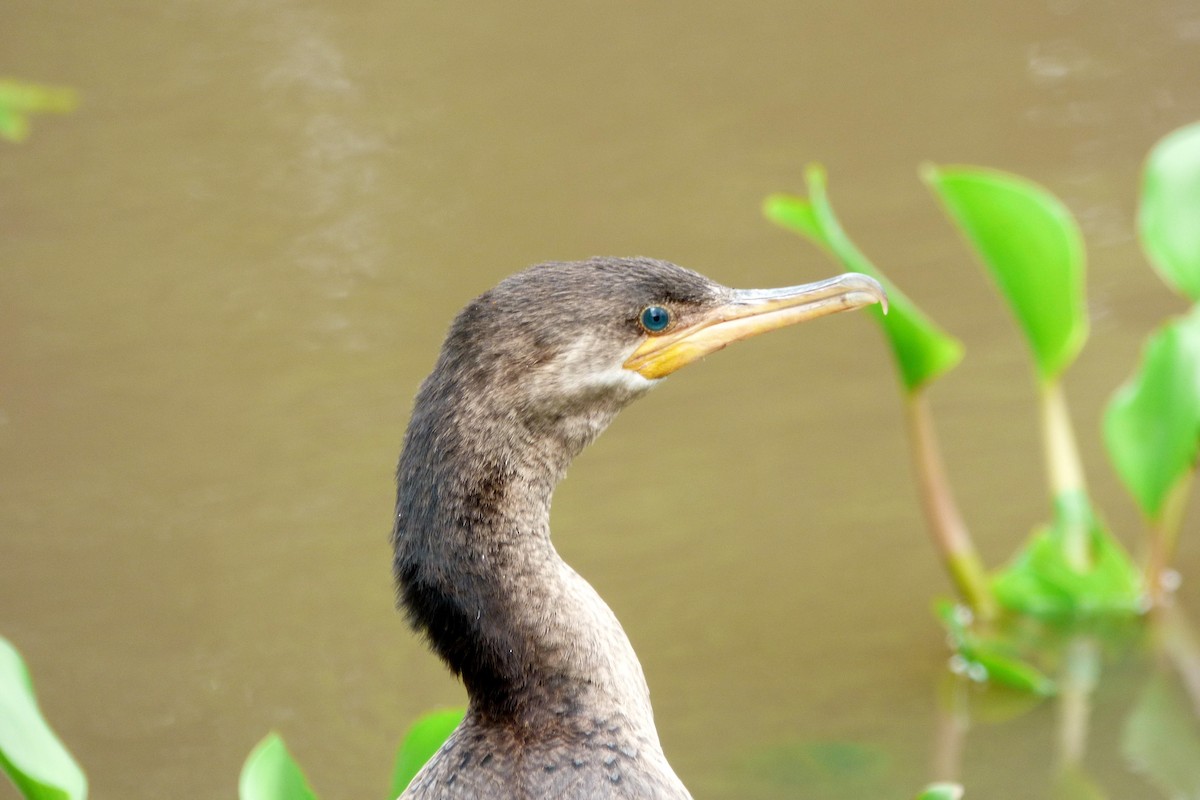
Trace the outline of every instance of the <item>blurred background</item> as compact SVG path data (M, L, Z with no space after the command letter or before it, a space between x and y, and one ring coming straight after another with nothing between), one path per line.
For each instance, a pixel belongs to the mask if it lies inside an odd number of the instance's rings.
M676 261L735 287L794 285L840 271L813 248L760 217L761 200L772 191L802 192L805 163L826 164L834 203L850 233L886 272L968 347L966 361L933 389L932 400L961 504L989 564L998 566L1048 513L1029 359L1013 323L917 175L920 162L983 164L1024 174L1059 194L1080 220L1088 243L1092 339L1065 382L1093 492L1119 536L1134 548L1139 523L1099 444L1099 416L1110 393L1131 371L1143 337L1165 316L1185 309L1146 266L1133 232L1141 159L1160 136L1200 117L1200 7L1190 0L868 3L340 3L276 0L55 3L9 0L0 13L0 74L79 90L73 115L37 118L26 144L0 143L0 628L27 656L46 714L89 773L95 797L233 797L242 759L270 728L280 730L322 797L385 797L394 745L419 712L464 701L462 690L394 611L389 542L394 466L412 399L456 310L507 274L539 260L642 254ZM644 663L667 756L697 798L906 797L931 778L947 652L930 601L950 590L919 517L891 357L867 314L839 316L740 345L682 373L628 411L575 464L554 503L555 546L616 610ZM970 732L962 762L969 798L1043 797L1054 770L1054 704ZM1096 701L1088 765L1113 798L1156 796L1119 758L1120 729L1137 666L1117 661ZM1192 516L1181 541L1182 605L1200 613L1200 543Z

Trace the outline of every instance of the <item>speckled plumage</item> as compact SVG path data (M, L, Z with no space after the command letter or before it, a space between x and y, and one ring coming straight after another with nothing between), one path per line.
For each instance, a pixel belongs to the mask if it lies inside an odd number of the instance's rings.
M454 321L435 367L418 394L399 465L394 549L399 595L412 623L464 682L470 698L467 719L402 796L422 800L458 798L689 798L661 751L642 669L618 621L594 590L557 555L549 536L550 495L572 459L607 426L618 412L655 383L621 366L645 336L637 317L648 304L666 304L683 320L729 300L732 291L682 267L655 260L602 258L583 262L543 264L512 276L471 302Z

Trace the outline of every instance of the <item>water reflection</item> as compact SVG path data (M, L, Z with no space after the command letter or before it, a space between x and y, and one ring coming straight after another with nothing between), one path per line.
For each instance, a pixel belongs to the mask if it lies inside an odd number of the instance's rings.
M1097 739L1104 748L1115 747L1126 766L1168 797L1192 797L1200 787L1200 654L1194 631L1177 605L1169 604L1154 614L1142 648L1130 635L1142 632L1133 630L1072 634L1061 644L1057 696L1047 702L1054 706L1052 747L1046 750L1038 767L1051 773L1047 783L1032 778L1024 796L1069 797L1127 797L1119 782L1098 774L1093 765L1114 761L1109 751L1089 759L1089 743ZM978 685L964 675L946 679L940 697L933 765L934 776L947 780L971 780L964 767L971 755L972 728L1009 724L1015 719L1033 712L1042 701L1034 694L994 685ZM1096 729L1093 712L1105 692L1121 702L1122 714L1117 740ZM1102 674L1115 665L1120 672L1116 691L1103 686Z

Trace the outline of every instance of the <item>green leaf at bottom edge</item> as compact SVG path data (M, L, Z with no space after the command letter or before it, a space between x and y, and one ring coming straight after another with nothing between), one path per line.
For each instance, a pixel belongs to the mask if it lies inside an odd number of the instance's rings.
M299 766L287 749L280 735L272 731L252 751L246 760L239 781L239 800L316 800L316 796Z
M431 712L418 719L409 729L398 750L393 771L392 788L392 796L397 797L402 793L421 768L440 748L453 731L462 721L465 715L465 709L457 708Z
M934 783L926 787L914 800L961 800L963 797L963 789L960 785L951 783Z
M28 800L84 800L87 796L87 782L84 773L44 719L39 708L28 671L18 651L9 641L0 636L0 766Z

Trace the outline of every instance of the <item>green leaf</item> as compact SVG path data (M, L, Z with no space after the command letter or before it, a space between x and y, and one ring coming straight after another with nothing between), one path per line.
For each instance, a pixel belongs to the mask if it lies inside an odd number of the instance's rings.
M29 136L29 124L27 116L0 106L0 138L15 142L22 142Z
M1144 173L1138 223L1143 247L1149 259L1164 280L1174 289L1194 301L1200 300L1200 122L1177 130L1160 140L1148 157Z
M27 113L68 113L74 109L77 103L76 91L67 87L50 86L0 78L0 107Z
M316 796L300 768L287 749L279 734L272 731L253 750L244 764L239 781L239 800L316 800Z
M1138 371L1113 396L1104 416L1104 435L1109 454L1120 477L1136 500L1146 518L1157 521L1163 509L1164 501L1171 489L1194 469L1200 442L1200 310L1199 306L1188 315L1170 322L1149 338L1144 348Z
M996 646L987 642L980 642L972 648L970 661L984 668L984 679L1035 695L1045 697L1055 694L1056 687L1052 679L1032 665L1000 649L992 649Z
M0 636L0 766L24 796L32 800L84 800L87 796L87 782L84 773L45 721L38 705L28 670L15 647Z
M888 295L889 311L885 316L876 305L870 310L882 326L892 348L904 386L910 393L917 390L953 367L961 360L963 352L961 343L938 327L865 256L848 237L837 218L828 199L824 170L818 165L810 165L806 172L810 199L780 194L769 196L764 204L764 215L780 226L799 233L812 241L841 263L845 269L866 274L880 281Z
M0 137L15 142L23 141L28 136L29 128L28 115L36 113L68 113L74 109L77 103L77 96L74 90L66 87L55 87L21 82L9 79L0 79Z
M1124 727L1121 744L1123 754L1133 768L1142 773L1161 789L1165 796L1184 798L1200 798L1200 729L1186 694L1160 674L1152 678L1143 691Z
M768 219L781 227L792 230L801 234L828 251L832 249L828 238L822 230L811 201L806 198L780 193L771 195L764 201L763 212ZM808 181L811 189L814 174L821 175L823 184L824 173L819 171L820 167L810 166L807 171Z
M1140 575L1128 555L1091 511L1086 496L1074 498L1057 498L1055 519L1052 525L1041 528L1006 568L994 577L993 589L1001 605L1010 610L1045 619L1075 618L1135 614L1142 609L1142 589ZM1089 542L1092 560L1090 569L1079 571L1069 562L1063 544L1066 529L1078 523L1074 517L1081 511L1088 515Z
M962 230L990 272L1015 315L1033 351L1041 380L1053 380L1073 361L1086 339L1088 326L1085 305L1085 260L1082 236L1068 209L1049 191L1018 176L976 167L927 167L922 175L939 197L950 217Z
M937 783L928 785L914 800L961 800L963 797L963 789L959 784L945 783Z
M934 608L946 629L950 643L961 660L963 669L954 671L964 673L973 680L990 681L1042 697L1053 695L1057 691L1054 682L1041 671L1021 658L1012 644L1000 636L983 636L970 628L970 613L965 608L946 601L940 601Z
M440 748L453 731L462 721L465 715L465 709L448 709L429 713L423 716L414 723L405 736L398 750L394 767L391 791L392 797L399 797L420 769Z

